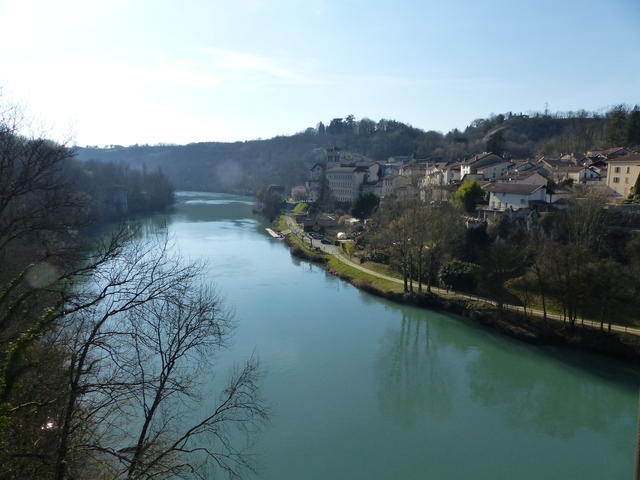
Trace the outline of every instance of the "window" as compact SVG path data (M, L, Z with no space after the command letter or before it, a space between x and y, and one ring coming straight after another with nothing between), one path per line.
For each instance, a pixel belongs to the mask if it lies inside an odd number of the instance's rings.
M614 170L615 173L620 173L620 167L615 167Z
M613 179L613 183L620 183L620 181L619 177L614 177Z
M626 167L626 173L629 174L630 172L630 167Z
M629 178L627 177L625 177L625 184L628 184L629 182Z

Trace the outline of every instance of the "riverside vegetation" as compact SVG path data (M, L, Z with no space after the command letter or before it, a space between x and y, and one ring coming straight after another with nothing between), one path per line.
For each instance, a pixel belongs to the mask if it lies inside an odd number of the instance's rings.
M530 342L570 344L636 361L640 361L640 343L637 336L610 331L613 324L637 328L640 293L640 235L621 226L619 215L603 208L604 198L583 192L575 197L567 210L550 213L541 218L511 219L506 215L482 228L467 228L464 209L445 202L424 203L416 199L387 199L369 220L365 231L345 254L371 270L398 277L403 283L394 283L365 273L341 262L336 258L316 252L295 237L288 240L294 254L310 260L325 263L329 271L370 292L396 300L460 313ZM434 286L491 299L491 304L473 299L445 295L433 291ZM598 322L600 329L582 328L585 318ZM507 304L521 305L522 311L505 308ZM563 323L550 318L551 314L561 316ZM540 311L542 315L532 315L532 309Z
M127 222L99 236L88 235L91 227L104 220L124 219L128 214L166 208L173 202L173 189L162 171L133 170L123 165L79 162L69 148L42 138L28 138L18 133L17 110L8 107L0 116L0 369L0 461L3 479L144 478L206 477L215 468L235 475L252 465L231 439L237 431L250 433L267 418L258 393L256 360L250 358L230 375L218 398L200 396L200 373L213 370L213 354L225 346L234 325L232 316L202 278L202 264L187 262L170 251L170 242L163 235L143 237L135 223ZM183 421L184 412L190 412L196 404L205 413L191 424Z

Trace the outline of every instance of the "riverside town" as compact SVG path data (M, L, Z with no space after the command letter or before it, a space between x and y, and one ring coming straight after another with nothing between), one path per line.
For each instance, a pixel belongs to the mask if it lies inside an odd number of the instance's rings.
M580 1L504 0L336 1L193 0L154 2L4 0L0 4L0 291L0 480L640 480L640 81L640 3L636 0Z

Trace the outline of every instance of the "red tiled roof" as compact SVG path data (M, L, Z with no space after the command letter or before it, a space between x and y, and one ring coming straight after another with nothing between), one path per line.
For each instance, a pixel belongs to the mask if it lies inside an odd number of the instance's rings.
M625 150L625 148L623 147L616 147L608 149L607 149L601 152L602 153L606 155L608 155L614 153L615 153L621 150Z
M487 186L486 189L487 191L495 193L508 193L515 194L528 195L533 193L540 188L546 188L542 185L530 184L504 183L494 183Z
M606 161L609 163L616 163L621 162L630 163L628 162L635 163L640 163L640 153L638 154L631 154L620 157Z

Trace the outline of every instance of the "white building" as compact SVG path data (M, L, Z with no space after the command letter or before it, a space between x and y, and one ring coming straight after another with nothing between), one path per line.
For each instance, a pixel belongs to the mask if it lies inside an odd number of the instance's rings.
M516 172L510 172L499 180L502 182L526 184L547 185L548 179L538 171L534 171Z
M368 169L363 167L346 167L339 166L326 169L327 184L333 196L338 202L347 203L351 203L357 198L361 191L361 186L365 180Z
M318 200L320 193L321 184L324 173L325 168L321 163L317 163L312 166L309 175L309 179L305 185L307 189L308 193L308 199L314 202Z
M460 164L456 163L438 162L427 164L423 182L423 186L444 186L460 180L461 170Z
M489 205L489 210L499 211L512 210L518 210L530 207L531 202L546 202L546 185L511 183L494 183L487 186L486 190L490 192Z
M496 154L484 152L469 159L462 164L460 173L463 180L473 178L480 180L494 180L505 175L512 164Z

